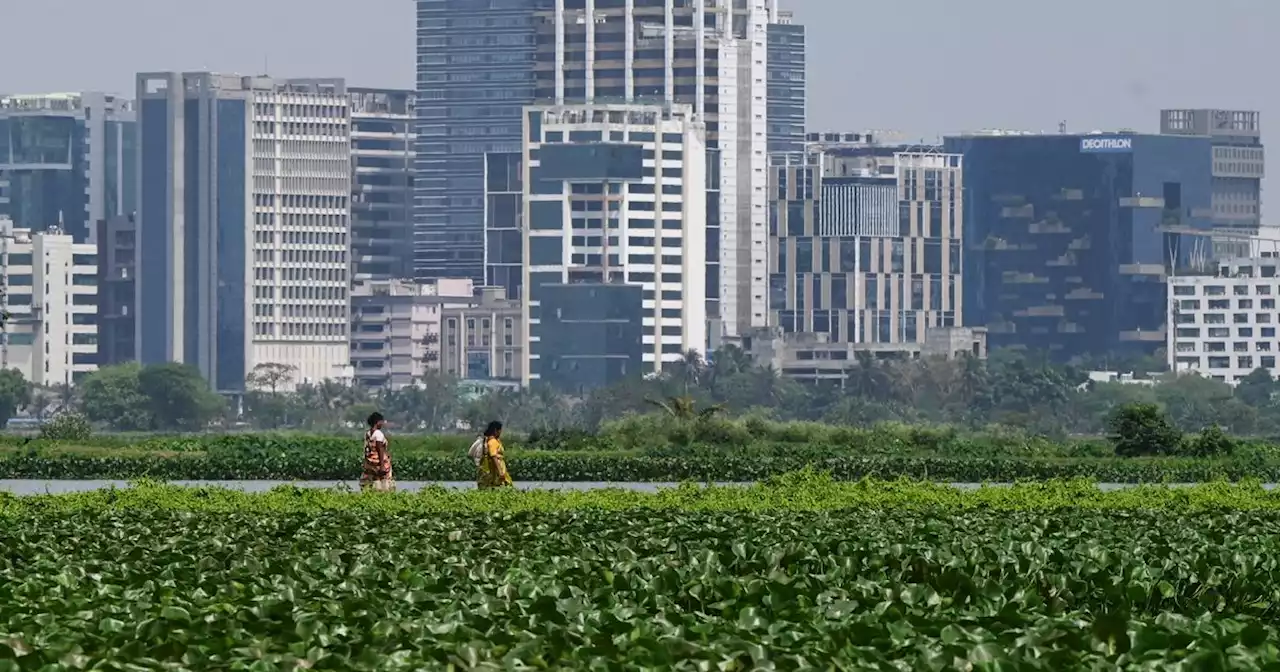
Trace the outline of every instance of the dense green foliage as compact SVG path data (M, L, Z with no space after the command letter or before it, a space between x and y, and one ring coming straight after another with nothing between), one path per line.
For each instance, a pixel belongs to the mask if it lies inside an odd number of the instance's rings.
M841 480L899 477L971 482L1084 477L1113 482L1196 482L1215 478L1280 480L1280 463L1274 445L1236 441L1214 427L1181 441L1181 454L1171 456L1163 449L1156 458L1117 458L1111 445L1098 439L1051 441L1011 431L968 433L946 428L883 425L868 429L807 423L788 423L708 417L691 421L654 415L632 416L605 425L597 435L573 431L541 431L507 437L509 465L517 481L752 481L814 465L829 470ZM81 441L63 442L0 436L0 478L79 479L95 478L345 480L358 476L359 437L325 436L282 433L213 435L133 436L98 435ZM476 473L466 454L472 435L392 435L391 451L399 480L472 481Z
M0 373L0 428L5 426L18 408L25 406L31 400L30 388L21 372L16 369L2 369Z
M868 477L895 478L901 476L947 482L1007 482L1012 480L1085 477L1116 483L1199 482L1217 478L1280 481L1280 463L1188 458L1133 459L1119 458L1054 458L903 456L845 456L816 458L805 455L693 455L661 457L644 455L522 452L512 454L507 461L513 477L520 481L587 482L673 482L678 481L749 482L812 466L831 471L841 481ZM208 453L165 455L150 454L122 457L63 455L53 457L24 452L0 460L0 478L39 479L153 478L167 480L353 480L359 476L358 455L281 453L249 457ZM467 481L476 479L475 466L463 455L410 454L393 457L397 479L404 481Z
M1254 372L1235 390L1223 383L1194 375L1168 376L1150 361L1098 361L1059 365L1011 352L994 352L991 359L878 359L861 354L838 384L806 385L757 364L743 351L731 346L718 350L710 363L691 351L683 361L665 365L662 374L569 398L539 386L523 391L500 388L476 395L458 380L433 372L413 386L370 394L334 380L301 383L289 366L264 362L249 373L242 403L218 406L198 385L147 385L147 368L134 365L107 367L92 375L58 403L79 411L103 427L118 431L216 427L326 431L357 427L373 409L385 413L397 431L455 431L460 425L478 428L496 418L521 431L579 429L595 433L604 424L630 414L653 412L655 401L689 398L696 409L720 408L725 414L863 427L883 422L950 425L974 431L1000 425L1060 439L1072 435L1105 436L1114 410L1132 404L1156 404L1180 432L1195 433L1215 424L1236 436L1280 436L1280 399L1275 399L1276 382L1265 369ZM1154 385L1090 382L1085 371L1095 368L1134 372Z
M749 489L684 489L656 496L617 492L567 494L500 492L363 495L283 489L265 496L155 488L64 496L0 499L0 669L339 669L343 670L494 669L1040 669L1274 669L1280 664L1278 608L1280 521L1271 510L1276 499L1255 487L1212 485L1181 491L1100 494L1087 484L1048 484L969 494L910 484L841 484L796 476L769 486Z

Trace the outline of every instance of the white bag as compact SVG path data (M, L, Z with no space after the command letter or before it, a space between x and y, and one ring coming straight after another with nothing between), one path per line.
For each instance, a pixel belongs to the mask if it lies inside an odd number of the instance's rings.
M476 439L470 447L468 454L477 467L481 464L484 454L485 442L486 444L485 437L482 435Z

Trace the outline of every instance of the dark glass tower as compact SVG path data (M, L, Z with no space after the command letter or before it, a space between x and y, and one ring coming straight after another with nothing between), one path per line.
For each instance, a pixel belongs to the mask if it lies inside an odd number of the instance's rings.
M523 106L533 102L534 0L417 0L417 124L414 207L414 275L420 279L467 278L484 283L484 242L485 152L520 152Z
M1209 260L1212 211L1211 141L1208 137L1122 134L1106 135L1013 135L953 136L945 140L946 152L963 154L965 194L964 326L988 326L990 347L1010 347L1043 353L1062 361L1088 355L1149 354L1166 345L1167 279L1173 270L1202 265Z
M806 100L806 74L805 33L804 26L791 23L791 12L781 12L777 22L767 25L767 140L769 153L804 151Z

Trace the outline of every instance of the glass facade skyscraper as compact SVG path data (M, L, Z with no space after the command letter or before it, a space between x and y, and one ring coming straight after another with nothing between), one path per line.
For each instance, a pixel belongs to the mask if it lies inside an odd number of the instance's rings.
M403 279L412 277L412 246L414 107L415 93L407 90L350 88L352 141L353 195L351 206L353 279L357 281Z
M1150 354L1166 344L1167 278L1174 270L1204 265L1211 255L1212 203L1211 140L1204 136L1144 135L1134 134L1082 135L985 134L945 138L946 151L963 154L966 196L964 275L965 325L989 327L989 346L1034 350L1064 362L1083 355Z
M767 140L769 153L800 152L804 151L806 102L806 46L804 26L791 23L790 12L781 12L776 22L768 24L767 35Z
M134 110L131 101L100 93L0 96L0 215L7 215L17 227L39 232L57 226L81 243L95 240L98 222L133 213L136 187Z
M414 210L414 275L420 279L467 278L484 282L485 153L491 152L517 152L521 150L522 107L533 102L534 9L540 0L417 0L417 121Z

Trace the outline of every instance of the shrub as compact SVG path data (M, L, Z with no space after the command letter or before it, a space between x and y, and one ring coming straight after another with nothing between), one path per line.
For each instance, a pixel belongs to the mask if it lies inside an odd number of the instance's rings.
M1110 437L1117 455L1123 457L1133 457L1169 454L1179 451L1182 443L1182 434L1170 421L1168 417L1156 404L1128 404L1117 409L1112 415L1108 422Z
M1186 449L1189 454L1198 457L1217 457L1230 455L1235 452L1237 445L1236 440L1226 434L1219 425L1215 424L1205 428L1197 435L1188 440Z
M81 441L89 439L92 435L92 426L86 417L78 413L70 412L62 412L44 423L41 428L39 438L54 441Z

